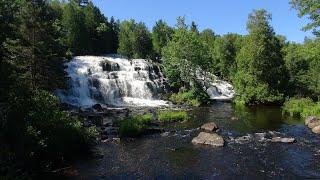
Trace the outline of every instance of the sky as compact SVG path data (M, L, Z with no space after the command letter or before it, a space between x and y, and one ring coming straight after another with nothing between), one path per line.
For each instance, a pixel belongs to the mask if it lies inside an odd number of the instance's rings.
M299 18L297 15L297 11L291 8L288 0L92 0L95 5L99 7L103 14L108 17L114 16L117 19L124 20L133 19L144 22L149 29L151 30L157 20L162 19L172 26L176 25L176 18L179 16L185 16L187 24L192 22L190 21L195 21L198 26L199 30L210 28L217 34L221 35L229 33L229 32L243 34L247 34L246 25L248 15L255 9L265 9L272 14L272 19L271 24L277 34L286 36L287 40L302 43L306 37L312 37L312 33L303 31L300 29L310 21L306 18Z

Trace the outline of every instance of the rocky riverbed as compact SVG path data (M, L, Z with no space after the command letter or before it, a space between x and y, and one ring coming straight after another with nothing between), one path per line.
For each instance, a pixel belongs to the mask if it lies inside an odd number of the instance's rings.
M118 139L114 136L111 142L107 139L101 141L96 148L96 157L79 161L72 165L73 171L71 178L98 179L108 178L112 179L143 178L179 178L183 177L194 178L225 178L237 176L248 178L320 178L320 137L310 131L303 121L297 119L282 117L280 107L261 107L238 109L227 103L217 103L209 107L194 108L189 111L190 121L183 123L174 123L164 127L164 132L146 135L136 139ZM102 118L111 119L116 117L147 112L146 108L136 109L123 109L104 110L99 114L107 113ZM202 133L214 134L219 146L203 145L191 142ZM106 129L111 124L109 119L102 121ZM113 119L112 123L117 120Z

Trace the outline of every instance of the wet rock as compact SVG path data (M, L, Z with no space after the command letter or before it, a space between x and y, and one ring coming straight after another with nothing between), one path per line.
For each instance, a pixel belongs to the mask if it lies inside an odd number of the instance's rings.
M120 68L119 64L118 64L114 62L108 61L107 60L103 62L99 65L102 67L103 71L119 71L120 69Z
M102 140L103 143L107 143L111 142L120 143L121 139L117 137L112 137L114 138L110 138Z
M313 128L312 127L312 132L316 134L320 134L320 125L317 126Z
M118 133L118 129L114 127L107 127L109 128L105 128L102 133L102 134L107 135L117 135Z
M102 112L103 110L103 108L101 104L96 104L92 106L93 109L97 111Z
M111 126L113 126L113 121L111 119L105 118L104 118L102 122L102 125L106 127Z
M252 135L248 134L248 135L238 137L234 139L235 142L239 144L241 144L251 141L253 139Z
M305 121L305 125L307 125L307 126L311 123L318 121L318 118L315 116L310 116L306 118Z
M201 126L201 129L208 131L214 131L218 129L218 127L214 122L210 122L208 123L207 123Z
M224 139L220 136L214 133L213 134L204 132L200 132L198 136L192 139L192 143L195 144L199 144L208 145L216 147L222 147L224 144Z
M162 138L163 137L167 137L170 133L171 132L163 132L165 133L161 133Z
M320 126L320 120L316 119L317 120L314 120L308 123L308 127L311 129L315 128L316 126Z
M267 134L265 132L263 133L256 133L254 134L255 138L259 141L266 141L267 139L266 138Z
M155 134L159 133L163 133L164 131L164 129L159 127L149 127L145 129L143 133L145 135Z
M271 140L271 142L276 142L287 143L291 143L295 142L295 138L289 138L277 137L273 137Z

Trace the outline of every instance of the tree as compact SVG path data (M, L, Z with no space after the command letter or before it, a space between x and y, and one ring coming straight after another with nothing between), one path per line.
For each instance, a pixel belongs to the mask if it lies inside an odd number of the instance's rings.
M241 43L242 39L241 35L235 34L228 34L221 37L217 37L214 44L213 57L216 61L216 62L213 67L215 69L215 73L219 76L224 79L229 79L235 74L236 70L236 56L239 52L241 48Z
M176 29L172 39L163 50L162 55L164 59L164 67L165 73L169 80L170 84L174 87L179 88L183 87L187 89L194 88L197 84L197 71L200 68L205 71L210 67L208 64L211 61L209 53L209 47L202 41L197 33L187 29L183 19L178 18L177 29Z
M193 21L192 22L190 28L191 31L197 33L198 35L199 32L197 24Z
M167 23L162 20L158 20L152 30L152 37L153 47L155 52L155 56L160 58L162 50L172 38L172 36L174 32L172 28L167 25Z
M288 90L290 92L290 96L303 97L310 97L315 100L319 99L320 93L320 84L319 86L320 78L319 73L320 69L319 65L320 59L320 44L318 39L313 40L307 40L302 44L298 44L292 43L288 45L285 49L286 56L285 57L286 68L287 68L290 76L290 80L289 82L290 86Z
M129 20L131 21L124 21L120 24L119 37L119 44L118 53L122 55L127 56L130 58L146 58L152 54L152 46L151 35L144 23L137 23L133 20Z
M318 36L320 36L320 32L319 28L320 24L320 1L314 0L291 0L291 4L293 8L297 9L299 11L298 15L299 17L308 16L308 18L312 21L304 27L303 26L303 30L313 30L313 33Z
M244 40L243 46L236 58L237 68L237 72L234 77L233 81L238 95L237 100L247 104L270 103L278 103L283 101L285 84L287 75L284 67L284 63L281 51L281 45L278 38L276 38L273 28L270 25L271 15L264 10L256 10L250 14L247 24L247 27L249 34Z

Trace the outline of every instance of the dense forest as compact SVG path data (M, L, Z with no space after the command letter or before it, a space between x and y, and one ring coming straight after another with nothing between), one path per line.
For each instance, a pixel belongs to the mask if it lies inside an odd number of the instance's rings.
M106 18L93 3L82 0L59 1L55 0L0 0L0 103L1 112L0 117L0 174L8 178L17 177L25 177L26 173L31 176L35 172L45 172L58 167L65 162L69 161L90 150L90 146L95 140L95 128L83 128L80 119L71 116L60 108L58 99L53 93L55 89L67 87L63 64L76 55L98 54L118 54L131 58L146 58L162 64L166 75L172 88L171 100L196 105L208 102L208 97L201 87L203 82L199 82L196 77L200 69L232 83L237 93L234 103L245 105L265 104L270 105L281 105L285 102L286 107L301 107L293 110L292 114L305 113L315 115L320 115L320 75L320 32L319 28L320 20L319 11L320 3L312 0L291 0L291 6L298 10L300 16L307 16L311 22L302 29L314 31L315 38L307 39L302 44L287 41L286 37L276 34L270 23L273 17L265 10L261 9L253 11L248 17L247 25L248 35L231 34L217 35L210 29L199 31L195 21L188 25L183 17L178 17L176 26L171 27L163 20L158 20L150 31L143 22L138 22L134 20L120 21L112 17Z

